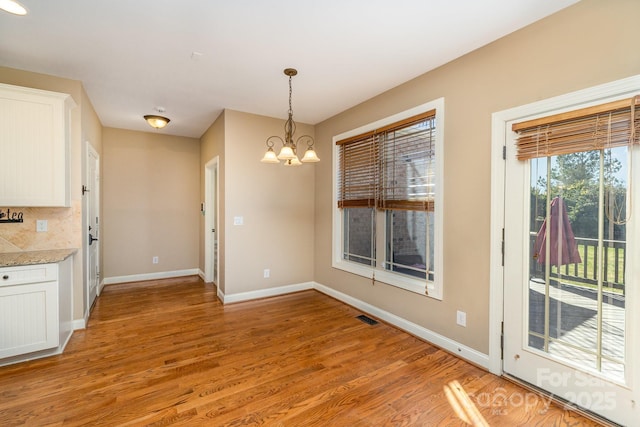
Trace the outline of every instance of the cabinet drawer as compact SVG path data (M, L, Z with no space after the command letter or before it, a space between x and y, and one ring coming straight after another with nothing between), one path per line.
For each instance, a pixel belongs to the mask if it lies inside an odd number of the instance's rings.
M58 268L58 264L39 264L36 265L9 267L0 268L0 287L10 286L22 284L42 282L53 281L57 280Z

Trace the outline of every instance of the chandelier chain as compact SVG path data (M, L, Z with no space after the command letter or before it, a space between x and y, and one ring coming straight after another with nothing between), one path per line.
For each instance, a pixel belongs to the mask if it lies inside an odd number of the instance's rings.
M288 110L289 115L292 115L292 76L289 76L289 112Z

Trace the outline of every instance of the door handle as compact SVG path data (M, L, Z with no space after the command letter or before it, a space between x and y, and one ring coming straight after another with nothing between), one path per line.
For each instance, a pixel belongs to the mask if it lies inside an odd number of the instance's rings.
M89 245L91 245L94 241L98 241L98 239L93 237L91 233L89 233Z

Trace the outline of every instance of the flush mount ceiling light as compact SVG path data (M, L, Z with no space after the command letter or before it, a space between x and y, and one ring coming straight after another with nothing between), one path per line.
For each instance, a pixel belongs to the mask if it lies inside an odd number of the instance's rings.
M166 117L158 115L145 115L144 118L150 126L157 129L161 129L165 127L170 121L170 119ZM165 109L161 107L156 107L155 110L159 113L164 113Z
M297 70L292 68L286 68L283 73L289 77L289 103L288 118L284 125L285 133L284 141L280 136L271 136L266 140L267 150L260 162L269 163L279 163L279 160L284 160L285 166L298 166L302 164L301 162L316 162L320 161L316 153L313 148L314 140L311 136L307 135L300 136L294 143L293 139L293 135L297 126L293 120L292 103L292 77L297 75ZM306 143L306 150L301 161L298 157L297 150L300 143ZM282 144L281 150L277 157L273 148L276 140Z
M13 14L22 16L27 14L26 8L16 1L12 0L0 0L0 9Z

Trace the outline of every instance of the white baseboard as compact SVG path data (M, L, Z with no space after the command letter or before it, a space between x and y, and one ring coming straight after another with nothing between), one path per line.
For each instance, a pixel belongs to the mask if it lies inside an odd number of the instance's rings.
M141 274L122 276L109 277L104 279L104 285L118 284L121 283L142 281L149 280L156 280L161 279L195 275L199 275L199 269L195 268L191 269L172 271L162 272Z
M198 269L198 275L205 283L206 281L204 272L200 269Z
M73 331L75 330L71 330L66 336L64 340L64 342L60 343L59 347L60 349L60 353L63 353L65 349L73 334Z
M296 284L278 287L246 292L226 295L220 291L218 291L218 296L221 300L223 304L233 303L238 302L281 295L300 291L314 289L315 283L313 282L306 282L304 283Z
M400 329L405 331L446 350L464 359L488 370L490 365L489 362L489 356L414 323L377 307L318 283L314 283L314 289L341 301L395 326Z
M105 281L103 280L101 280L98 285L97 291L97 295L98 297L101 293L105 285Z
M84 319L76 319L72 321L72 330L78 330L85 329L88 321L88 314L86 314Z

